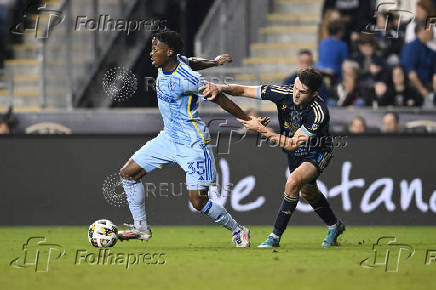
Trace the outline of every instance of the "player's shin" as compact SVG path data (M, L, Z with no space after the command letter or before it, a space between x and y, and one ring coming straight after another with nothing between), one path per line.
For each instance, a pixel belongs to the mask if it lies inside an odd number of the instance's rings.
M335 215L331 209L329 204L327 200L324 195L320 192L318 190L318 194L317 194L313 197L311 199L307 199L307 201L314 210L319 216L326 224L327 226L331 227L335 227L337 223L337 219Z
M123 187L126 193L129 206L134 222L135 228L139 230L147 229L146 215L145 206L145 193L143 184L139 181L125 179L121 179L122 181Z
M215 222L232 231L235 231L238 226L238 224L227 211L224 207L210 200L206 203L206 204L200 212L208 216L215 221Z
M299 200L299 196L289 196L285 194L284 193L284 198L278 212L274 225L274 229L271 235L276 239L280 239L281 236L285 230L288 224L293 212L294 212Z

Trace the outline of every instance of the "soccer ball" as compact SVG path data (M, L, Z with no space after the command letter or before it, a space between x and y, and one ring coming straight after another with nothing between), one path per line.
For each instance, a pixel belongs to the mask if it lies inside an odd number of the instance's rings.
M103 247L111 247L115 245L117 241L118 230L117 226L110 221L106 219L100 219L91 224L89 228L88 235L89 241L92 246L100 248Z

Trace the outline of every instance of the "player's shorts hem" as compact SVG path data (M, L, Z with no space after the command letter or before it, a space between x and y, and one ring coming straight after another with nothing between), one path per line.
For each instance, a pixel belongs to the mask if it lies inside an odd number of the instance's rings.
M326 152L318 152L313 156L308 157L310 156L301 157L300 159L296 159L293 164L288 158L290 173L291 172L292 172L297 168L304 162L308 162L315 166L317 170L317 174L315 178L311 181L306 184L306 185L310 186L314 186L316 183L316 181L323 172L328 165L333 156L332 152L324 151Z
M212 182L209 184L186 184L187 191L188 190L208 190L209 188L212 184Z
M134 162L138 164L140 167L146 171L146 173L150 173L152 171L156 169L160 169L163 167L161 166L155 166L147 164L140 164L142 163L138 160L135 160L135 156L134 154L131 158Z

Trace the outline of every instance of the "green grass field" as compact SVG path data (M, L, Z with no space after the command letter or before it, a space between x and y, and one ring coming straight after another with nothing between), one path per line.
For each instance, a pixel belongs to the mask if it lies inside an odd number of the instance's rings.
M111 264L99 262L93 265L88 263L96 263L99 250L89 245L87 238L87 227L0 227L1 247L0 289L226 289L385 289L435 289L436 266L436 227L349 227L340 240L342 246L325 249L319 246L325 234L325 227L290 227L282 240L281 248L274 251L270 249L257 249L256 247L269 233L271 227L259 226L250 227L252 235L252 247L248 249L234 248L230 243L230 233L218 226L196 227L153 227L153 238L148 242L131 241L116 244L109 252L119 254L118 264ZM395 236L398 243L407 244L414 248L414 255L407 260L407 251L400 258L398 272L386 272L383 266L371 268L361 266L360 262L366 258L375 256L371 246L382 236ZM66 254L57 260L58 250L53 250L47 272L35 272L35 266L28 264L27 268L16 268L24 265L22 245L32 236L44 236L47 243L62 245ZM36 243L28 248L27 264L36 254ZM126 258L129 253L131 262L135 259L141 262L130 265L126 270L126 264L121 257ZM48 257L43 246L39 246L41 260L47 261ZM427 250L435 250L429 254L435 258L426 265ZM20 256L22 258L10 267L10 262ZM390 259L394 256L393 266L398 256L391 254ZM41 262L38 269L44 269L45 264ZM386 248L399 249L391 245ZM81 264L74 264L77 259ZM390 253L398 253L396 249ZM383 257L386 251L381 251Z

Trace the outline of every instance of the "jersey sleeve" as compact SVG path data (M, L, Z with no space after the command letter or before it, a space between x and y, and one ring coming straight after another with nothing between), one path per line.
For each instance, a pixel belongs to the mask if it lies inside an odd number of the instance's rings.
M189 65L189 59L187 57L180 54L177 54L177 59L182 62L186 64L187 65Z
M303 118L302 126L301 127L302 131L310 137L316 136L323 123L325 123L328 118L327 119L327 114L320 105L316 104L312 104L312 110L309 111Z
M202 83L204 79L199 73L192 71L184 70L179 74L181 75L180 80L180 82L183 93L188 94L194 94L201 95L200 91L199 93L199 88L203 86Z
M292 89L288 86L265 85L264 85L257 87L257 95L258 99L267 100L269 100L277 104L287 99L292 98Z

